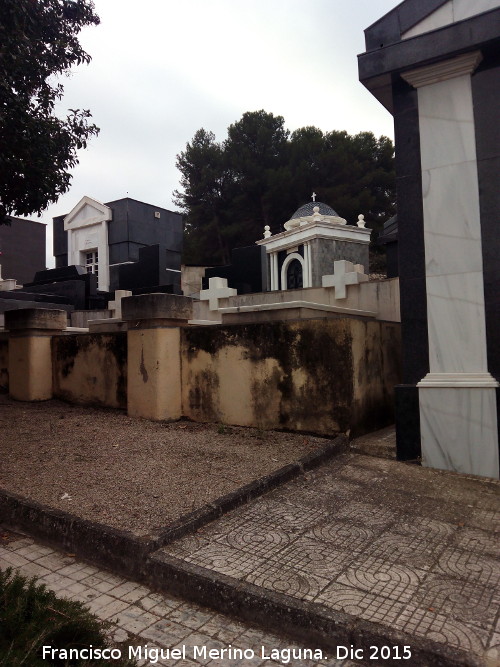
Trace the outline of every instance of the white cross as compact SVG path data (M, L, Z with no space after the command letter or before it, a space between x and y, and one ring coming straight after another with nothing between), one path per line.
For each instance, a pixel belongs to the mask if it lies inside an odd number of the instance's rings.
M368 280L368 276L364 274L364 267L360 264L355 265L351 262L344 260L334 261L334 275L322 275L322 287L335 287L335 299L342 299L347 298L346 289L347 285L359 284Z
M316 196L317 196L315 192L312 193L312 199L314 203L316 200Z
M217 311L219 308L219 299L237 295L237 290L233 288L229 288L227 278L213 277L209 279L209 288L200 291L200 301L209 301L209 311Z
M115 299L108 302L108 309L113 311L111 316L116 319L122 319L121 300L125 297L132 296L132 292L127 290L115 290Z

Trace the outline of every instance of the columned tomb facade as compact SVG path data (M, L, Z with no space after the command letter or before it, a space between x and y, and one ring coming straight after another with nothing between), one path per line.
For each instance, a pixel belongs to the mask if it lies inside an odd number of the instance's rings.
M312 201L299 208L285 224L283 233L272 235L266 227L263 239L256 243L266 248L270 291L322 286L322 277L332 273L334 261L345 260L361 265L368 271L370 230L364 228L363 216L359 215L358 226L347 225L346 220L342 218L329 206L321 202Z
M424 465L493 477L499 477L499 429L498 408L500 369L500 232L498 228L500 155L500 47L500 1L490 0L474 3L461 0L407 0L365 31L367 50L359 59L360 79L394 116L398 197L398 245L403 346L403 383L396 390L398 456L404 459L421 455Z

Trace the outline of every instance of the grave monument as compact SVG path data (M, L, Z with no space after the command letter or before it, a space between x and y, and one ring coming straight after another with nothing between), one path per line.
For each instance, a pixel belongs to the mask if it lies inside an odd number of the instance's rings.
M270 291L322 286L322 276L332 273L334 261L345 260L364 267L368 272L369 255L370 229L365 229L363 215L359 216L357 226L350 225L329 206L321 202L315 202L316 194L312 193L312 201L300 207L284 225L284 231L272 236L267 226L264 231L264 238L256 243L266 249Z
M422 456L423 465L493 477L499 477L500 283L500 236L498 228L500 155L500 0L431 0L405 0L365 31L366 52L359 56L360 80L394 117L398 207L398 257L400 284L403 355L403 383L396 388L397 454L402 460Z
M106 292L119 289L168 291L180 294L182 235L182 215L157 206L126 198L104 204L87 196L82 198L68 214L54 218L54 254L57 268L73 265L85 267L86 273L93 273L97 278L99 291Z

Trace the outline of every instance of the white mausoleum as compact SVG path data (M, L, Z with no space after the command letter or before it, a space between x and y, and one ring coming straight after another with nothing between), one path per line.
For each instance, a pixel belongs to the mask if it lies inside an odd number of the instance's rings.
M266 248L268 267L269 283L271 291L322 286L322 275L332 274L334 261L347 260L356 265L361 264L368 273L370 230L364 228L363 215L359 216L357 226L350 225L326 204L314 201L316 195L313 193L313 201L300 207L284 225L284 231L278 234L271 235L269 227L265 227L264 238L256 243Z

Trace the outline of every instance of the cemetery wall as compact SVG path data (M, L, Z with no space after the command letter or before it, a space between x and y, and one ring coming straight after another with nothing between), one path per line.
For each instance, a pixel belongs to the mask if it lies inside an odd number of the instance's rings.
M211 327L190 327L181 330L182 414L196 421L207 421L258 427L296 430L328 435L350 431L352 437L393 422L393 387L400 381L400 327L397 323L351 318L338 318Z
M179 326L168 320L144 318L126 332L106 333L60 333L54 330L64 328L65 315L51 310L53 317L46 322L47 336L43 332L41 321L31 335L13 333L12 343L45 346L21 351L25 361L10 369L10 393L20 400L44 400L52 396L69 402L126 409L131 416L162 420L178 419L183 416L198 421L309 432L330 436L342 432L355 437L393 422L393 387L400 382L400 323L359 317L344 317L208 326ZM0 337L0 378L7 383L7 340ZM42 388L32 385L35 379L49 377ZM39 319L49 311L34 311L30 316ZM26 324L18 322L19 331Z
M52 341L53 389L54 397L74 403L97 405L127 409L127 340L126 333L114 334L82 334L53 336Z

